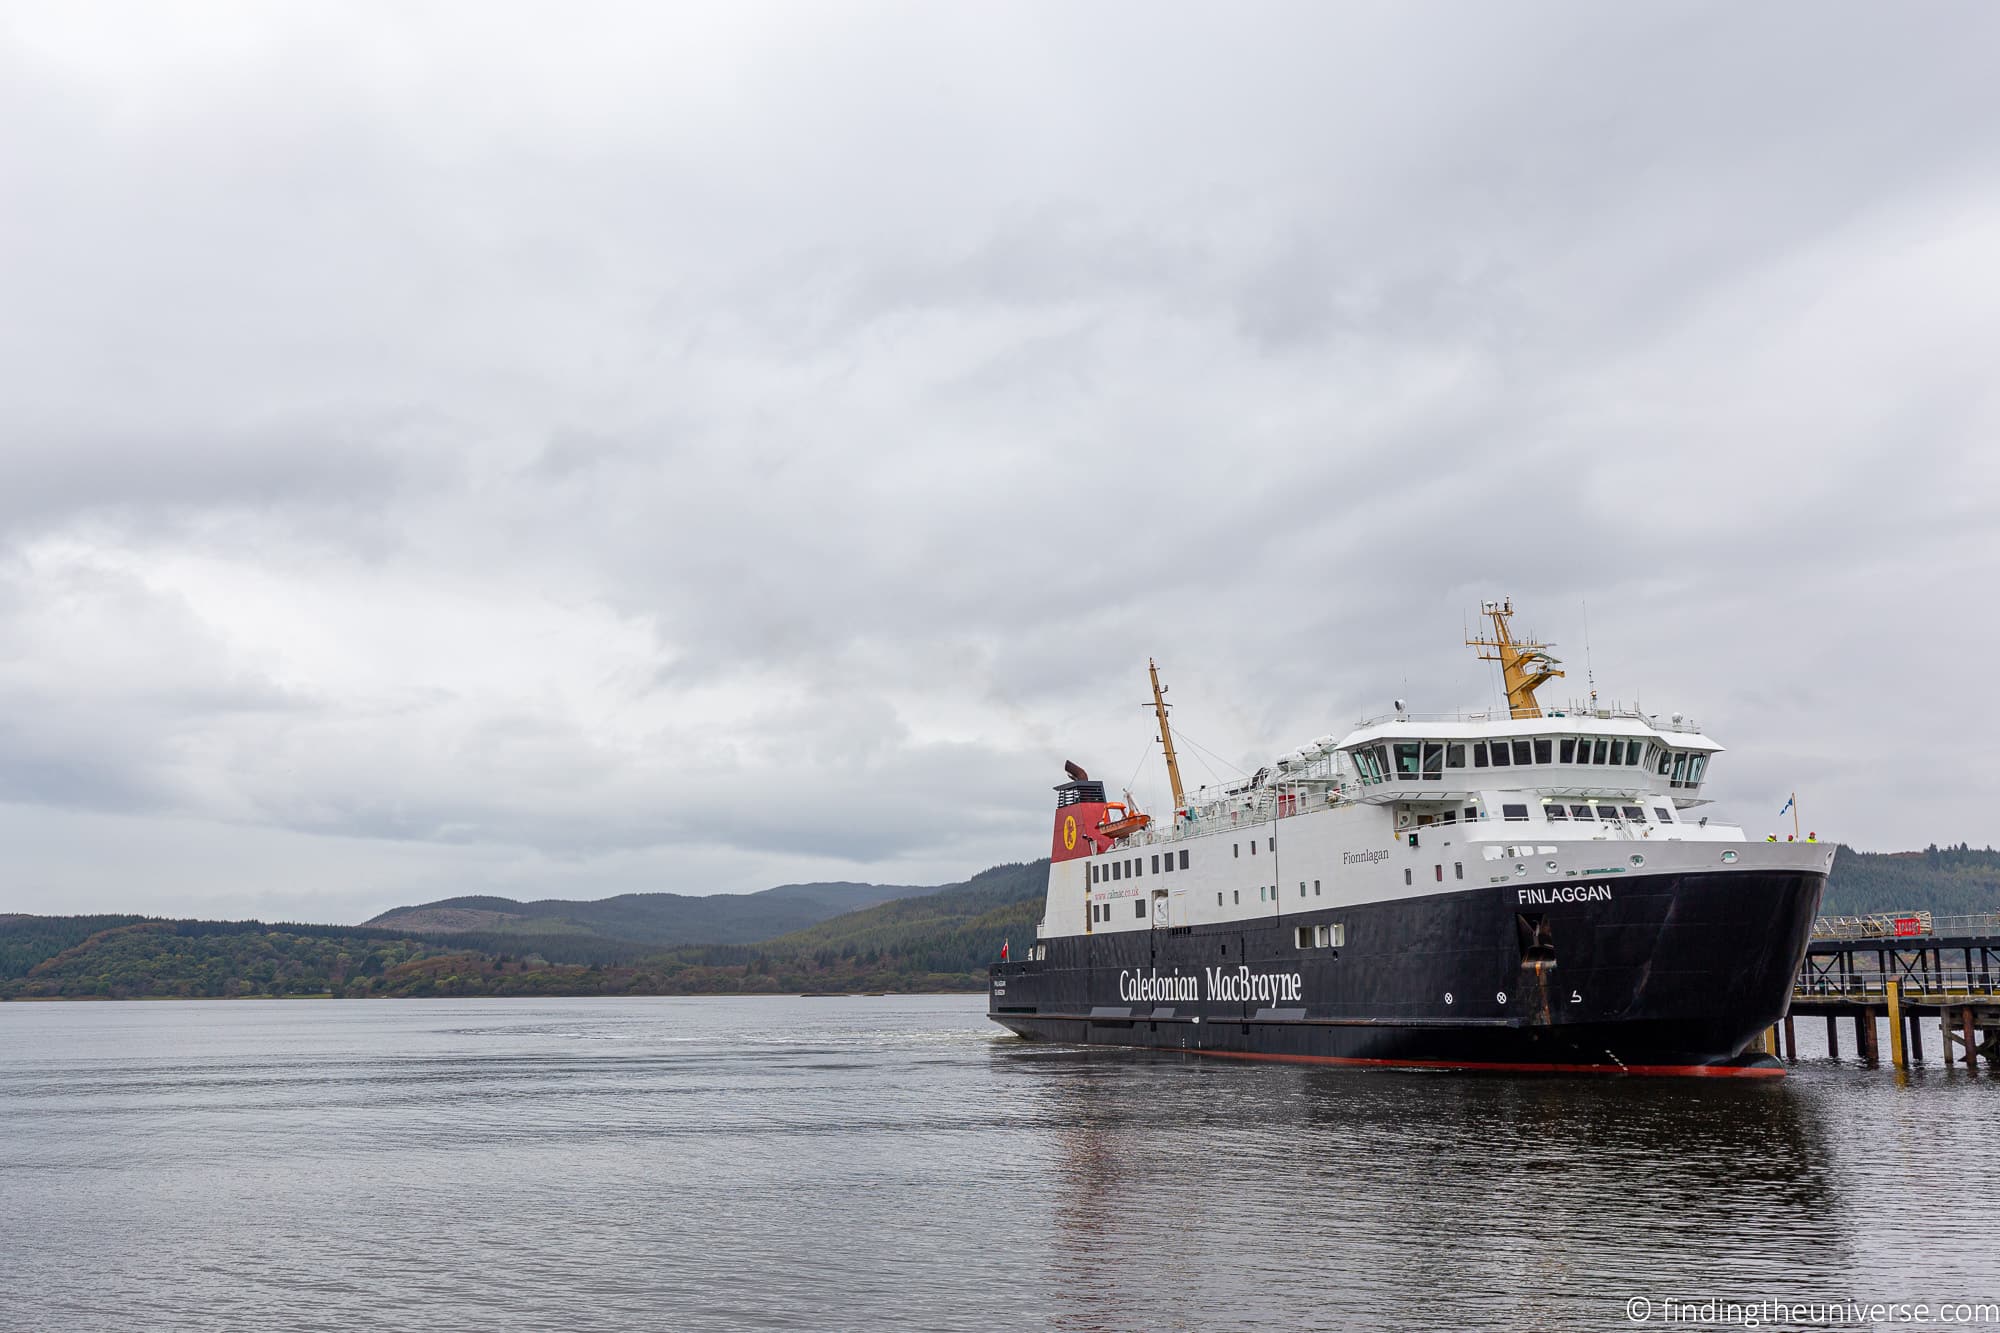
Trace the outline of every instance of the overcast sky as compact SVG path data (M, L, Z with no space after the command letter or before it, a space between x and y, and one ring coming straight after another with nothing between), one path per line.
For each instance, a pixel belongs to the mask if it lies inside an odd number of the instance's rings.
M1510 595L1571 669L1544 697L1582 693L1588 655L1601 694L1695 717L1724 745L1711 793L1761 837L1794 787L1808 828L1874 850L1993 839L2000 568L2000 10L1989 4L650 5L62 3L0 9L0 909L355 919L419 898L737 891L827 877L928 884L1043 853L1064 758L1158 803L1166 786L1143 703L1148 655L1163 664L1197 780L1243 768L1407 698L1423 711L1491 705L1494 677L1460 641L1482 598Z

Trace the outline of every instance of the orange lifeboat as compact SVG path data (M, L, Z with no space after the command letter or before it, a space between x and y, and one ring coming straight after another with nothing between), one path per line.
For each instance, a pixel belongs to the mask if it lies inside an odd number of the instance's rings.
M1151 824L1151 816L1130 808L1124 803L1112 802L1106 804L1104 817L1097 830L1100 836L1114 841L1121 840L1141 831ZM1114 820L1111 815L1112 810L1118 812L1118 817Z

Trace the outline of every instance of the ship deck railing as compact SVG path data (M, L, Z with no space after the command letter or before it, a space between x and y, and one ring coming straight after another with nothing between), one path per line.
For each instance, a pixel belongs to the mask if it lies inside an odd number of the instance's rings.
M1297 799L1284 800L1296 790L1288 785L1260 789L1254 796L1243 797L1238 807L1219 811L1213 807L1183 820L1158 820L1150 827L1125 839L1127 845L1148 847L1240 828L1258 827L1297 816L1358 803L1359 786L1351 781L1330 788L1335 800L1326 800L1327 784L1321 783L1310 789L1298 789ZM1504 833L1538 841L1655 841L1654 825L1621 819L1614 822L1572 819L1567 821L1516 820L1483 813L1474 818L1433 819L1430 823L1400 825L1395 832L1398 839L1410 833L1429 833L1473 827L1486 834ZM1709 824L1698 825L1710 835L1742 832L1738 825ZM1629 794L1620 794L1625 803L1636 803Z
M1658 732L1700 735L1699 725L1690 718L1670 716L1664 719L1623 703L1572 702L1542 710L1542 718L1617 720L1636 721ZM1427 724L1478 724L1508 722L1535 722L1537 718L1515 718L1508 709L1432 712L1398 711L1364 718L1354 725L1354 731L1399 722Z

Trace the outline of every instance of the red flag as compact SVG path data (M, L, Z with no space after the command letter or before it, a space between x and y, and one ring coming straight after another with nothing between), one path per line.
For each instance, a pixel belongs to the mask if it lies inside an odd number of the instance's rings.
M1009 948L1008 941L1003 938L1003 944L1000 956L1000 961L1008 961L1009 957Z

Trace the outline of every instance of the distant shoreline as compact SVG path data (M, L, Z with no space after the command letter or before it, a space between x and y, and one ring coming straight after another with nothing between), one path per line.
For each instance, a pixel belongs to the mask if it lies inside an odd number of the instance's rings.
M259 994L228 996L163 996L151 995L118 997L94 995L62 996L0 996L0 1004L61 1004L173 1002L310 1001L361 1002L483 1000L512 1001L577 998L602 999L765 998L890 998L924 996L976 996L984 993L983 987L963 989L863 992L718 991L711 992L579 993L520 994L376 995L338 996L330 993L277 995Z

